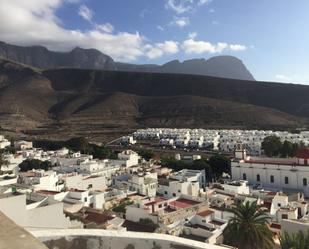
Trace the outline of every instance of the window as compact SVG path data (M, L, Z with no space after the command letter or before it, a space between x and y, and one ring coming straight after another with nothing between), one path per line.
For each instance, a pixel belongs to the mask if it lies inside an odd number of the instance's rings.
M158 207L161 208L162 208L162 204L159 204Z
M164 194L167 195L169 193L166 191L164 191Z
M87 202L87 197L85 197L84 200L84 202Z
M274 176L272 174L270 177L270 182L273 183L274 183Z
M303 186L307 186L307 179L305 178L303 178Z
M286 214L282 214L282 219L288 219L288 215Z
M243 180L246 180L246 174L244 172L243 176Z
M168 204L166 203L164 203L165 208Z
M289 184L289 178L287 177L285 177L285 184Z
M260 175L258 173L256 177L258 183L259 181L260 183Z
M181 193L181 190L178 190L178 193Z
M203 223L206 223L206 220L202 220Z
M173 196L176 197L176 195L177 194L173 193Z
M279 207L281 207L281 204L279 203L276 205Z

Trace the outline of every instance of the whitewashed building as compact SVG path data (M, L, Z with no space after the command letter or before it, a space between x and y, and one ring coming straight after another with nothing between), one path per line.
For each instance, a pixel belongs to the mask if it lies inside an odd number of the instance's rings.
M236 151L236 154L242 156L241 158L237 157L231 162L232 180L247 180L251 184L258 184L266 188L277 190L294 190L302 192L308 197L309 195L309 149L303 149L297 154L296 158L290 158L286 159L278 158L272 158L250 157L246 156L245 151Z

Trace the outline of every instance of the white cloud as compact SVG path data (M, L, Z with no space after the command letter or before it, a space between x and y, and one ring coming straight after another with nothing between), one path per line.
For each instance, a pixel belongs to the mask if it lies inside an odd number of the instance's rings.
M172 25L177 26L181 28L189 25L190 23L190 21L188 17L174 17L174 19L171 23L170 21L170 25Z
M247 50L247 47L244 45L236 44L232 44L230 45L229 46L230 50L235 51L242 51Z
M17 0L11 0L9 1L0 1L0 22L6 25L0 25L0 39L6 42L18 45L26 46L31 45L41 45L55 51L68 51L77 46L84 48L95 48L119 61L131 62L143 58L155 59L167 55L176 54L181 50L186 53L199 54L208 52L211 53L219 53L223 51L240 51L246 49L244 45L221 43L213 44L206 41L196 41L196 36L193 32L190 37L184 41L179 43L171 40L152 43L145 37L137 32L133 33L125 32L115 32L113 25L109 23L101 24L97 24L93 21L93 27L88 30L83 31L76 29L68 29L63 27L61 22L54 12L64 4L70 4L79 0L29 0L25 1Z
M139 15L141 18L145 18L146 15L150 13L151 12L147 9L142 9Z
M209 3L213 1L211 0L199 0L198 5L202 6L201 5L209 4Z
M94 24L94 28L84 31L76 29L67 29L62 26L61 21L55 14L56 10L64 4L78 1L76 0L31 0L23 1L19 0L12 0L8 1L0 1L0 22L6 25L0 25L1 40L10 43L23 46L34 45L39 45L46 46L48 49L56 51L68 51L77 46L84 48L95 48L106 54L110 55L116 60L129 62L134 61L140 58L146 57L150 47L154 47L162 51L161 56L166 53L170 53L168 49L162 45L154 44L150 44L145 37L136 32L135 33L123 32L111 33L113 29L111 25L100 25ZM170 44L163 41L162 44Z
M212 8L208 11L211 13L215 13L215 9Z
M191 39L195 39L197 36L197 32L191 32L188 34L188 38Z
M277 74L276 76L275 74L275 78L281 81L286 82L291 82L291 78L285 75L281 74Z
M243 45L227 44L228 43L221 42L214 44L210 42L206 41L197 41L193 39L186 39L182 44L182 48L186 54L193 54L214 53L221 53L224 51L229 51L227 50L235 51L239 51L244 50L247 48ZM241 47L242 49L239 48Z
M85 5L81 5L79 9L79 10L78 14L84 19L90 22L92 21L93 15L93 11L90 9Z
M106 24L97 24L96 27L97 29L107 33L111 33L115 30L114 29L113 25L109 23L104 23Z
M285 74L279 74L275 75L275 80L280 82L287 83L305 84L309 84L309 77L308 75L298 74L287 75Z
M160 57L164 54L173 54L178 53L179 49L178 47L178 43L174 41L166 41L163 43L157 43L153 45L150 45L146 48L148 49L147 53L147 57L151 59L159 58Z
M213 22L212 20L212 24L215 25L219 25L219 22L214 20Z
M161 31L164 31L165 30L164 27L160 26L162 25L157 25L157 29Z
M196 8L206 4L208 4L213 0L165 0L165 8L168 9L175 11L178 14L182 14L186 12L196 10Z

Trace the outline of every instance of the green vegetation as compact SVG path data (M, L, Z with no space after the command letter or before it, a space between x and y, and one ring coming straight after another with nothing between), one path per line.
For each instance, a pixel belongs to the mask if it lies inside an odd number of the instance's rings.
M28 159L19 164L19 167L21 172L25 172L34 169L38 169L49 170L51 167L51 162L49 161L42 161L35 159Z
M116 212L117 213L125 213L126 211L126 206L131 205L133 202L134 201L126 200L124 201L118 205L114 207L113 207L112 211Z
M101 146L95 144L89 143L90 142L86 139L82 137L76 137L78 138L73 138L66 141L62 141L42 140L38 140L34 141L34 147L39 147L45 150L57 150L62 148L65 147L74 152L80 151L82 153L86 154L90 154L94 156L94 158L103 159L109 158L113 159L117 157L117 155L115 154L108 148L103 145Z
M229 220L228 224L223 233L224 237L224 243L238 248L239 249L274 249L274 244L272 231L268 227L267 222L269 218L267 212L260 209L256 202L251 203L247 202L244 204L238 204L233 206L229 211L235 215Z
M205 172L207 180L212 180L210 179L215 178L217 179L221 177L223 172L224 173L230 173L230 169L231 165L229 158L226 157L221 155L215 155L207 159L202 159L196 160L191 163L181 160L172 159L166 158L161 159L161 165L172 169L176 171L179 171L183 169L201 170L205 170Z
M153 151L151 150L143 149L145 150L142 150L138 151L138 154L143 158L148 161L153 158L154 158L154 154L155 155Z
M210 157L208 162L214 174L216 179L221 176L222 176L222 173L230 173L231 167L231 163L230 159L222 155L216 155L211 157Z
M139 220L139 224L151 227L156 229L157 227L158 229L158 224L155 224L151 219L147 218L143 219L142 218Z
M15 154L16 153L16 149L12 146L8 146L10 147L7 147L3 149L0 150L1 155L2 154L7 154L5 153L10 154Z
M301 231L297 233L290 235L289 234L285 232L280 238L280 244L282 249L308 249L309 247L309 229L306 235L302 232Z
M270 157L294 157L299 149L303 148L305 144L301 143L300 144L296 143L292 143L288 141L281 142L280 138L276 136L267 136L269 137L265 137L262 143L262 150L263 148L265 154Z

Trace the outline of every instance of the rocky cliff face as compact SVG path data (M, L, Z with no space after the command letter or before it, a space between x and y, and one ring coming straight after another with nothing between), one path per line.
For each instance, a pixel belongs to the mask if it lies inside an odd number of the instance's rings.
M168 74L107 71L63 68L62 69L42 70L0 59L0 128L6 131L20 131L37 136L45 136L65 138L72 136L92 136L96 137L105 132L110 133L111 128L122 130L141 127L231 128L284 129L302 127L306 126L309 115L308 107L309 86L249 81L243 81L203 76Z
M24 47L6 44L7 43L0 42L0 56L6 59L33 66L39 68L48 68L71 67L85 69L96 69L115 70L115 65L113 59L97 50L93 49L88 49L76 48L69 52L58 52L50 51L44 47L40 46Z
M70 67L84 69L94 69L118 71L139 72L164 73L189 74L196 75L202 75L243 80L254 80L254 78L242 61L232 56L221 56L213 57L207 60L203 59L194 59L181 62L177 60L171 61L163 65L146 64L142 65L115 62L110 56L106 55L95 49L88 49L76 48L69 52L56 52L50 51L44 47L40 46L24 47L6 44L7 43L0 42L0 56L7 59L44 69L49 68Z

